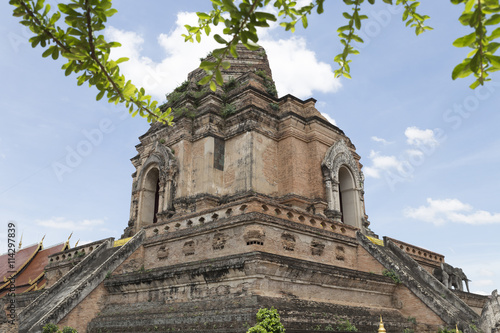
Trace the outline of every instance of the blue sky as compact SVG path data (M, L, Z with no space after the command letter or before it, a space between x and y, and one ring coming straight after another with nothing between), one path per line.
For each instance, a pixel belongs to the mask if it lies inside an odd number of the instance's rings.
M308 30L299 29L292 35L277 27L263 33L260 44L266 48L280 96L290 93L304 99L311 97L317 99L317 108L335 122L353 141L364 165L366 210L373 230L381 236L389 236L443 254L448 263L462 268L472 281L470 291L487 294L500 286L500 210L498 196L500 184L500 134L497 129L500 122L500 76L495 74L491 83L474 91L468 88L473 79L451 80L451 71L469 51L452 47L452 41L470 32L457 22L461 9L448 3L423 3L420 12L432 16L428 23L435 29L417 37L401 20L402 10L379 2L376 6L364 5L364 12L373 18L365 22L361 34L366 43L360 47L361 55L352 57L352 80L333 78L333 57L341 51L335 28L345 24L341 14L344 8L330 2L325 3L325 15L311 17ZM95 101L96 89L77 86L75 77L65 77L61 68L62 62L41 58L42 49L32 49L27 40L31 35L11 14L11 7L3 1L0 21L2 86L0 140L0 222L16 221L25 245L37 242L46 234L45 245L65 241L73 231L72 243L120 236L128 221L132 174L134 169L129 159L136 155L137 138L150 127L145 120L129 117L123 107ZM122 42L123 48L114 52L113 57L127 56L132 59L122 68L126 76L163 102L165 95L182 82L214 45L208 37L202 45L183 43L182 26L192 20L195 11L210 10L210 1L142 1L139 7L136 1L122 0L114 4L119 11L109 22L106 37ZM0 252L6 252L6 226L0 232ZM57 1L47 1L54 7Z

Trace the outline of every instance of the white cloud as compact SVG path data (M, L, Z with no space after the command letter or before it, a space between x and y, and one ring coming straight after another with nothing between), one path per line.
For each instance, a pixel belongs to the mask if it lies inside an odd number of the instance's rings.
M200 58L206 56L211 50L221 46L210 37L203 36L201 43L186 43L181 35L186 33L185 24L195 25L198 19L195 13L187 12L179 12L177 16L176 27L167 34L160 34L157 41L165 53L165 57L159 62L155 62L150 58L141 54L144 39L137 32L124 31L111 27L105 30L106 39L120 42L122 47L112 49L111 58L128 57L129 61L121 64L121 68L127 79L131 79L136 85L144 87L149 94L162 101L165 99L165 94L170 92L187 78L188 73L199 66ZM328 92L336 92L341 86L340 80L334 78L334 74L330 65L317 60L315 54L307 48L305 39L295 37L285 40L274 40L267 31L262 31L260 44L265 47L271 64L274 79L280 95L293 94L300 98L309 97L313 91ZM213 33L220 33L221 26L213 28Z
M371 150L369 157L372 161L372 166L364 168L364 174L369 177L380 178L381 173L385 171L386 172L394 170L402 171L402 162L395 157L396 156L383 155L378 152Z
M434 146L438 144L437 138L436 140L434 130L428 129L422 130L414 126L408 127L405 131L405 135L407 138L407 144L416 146L427 145Z
M337 125L335 120L328 115L328 114L321 112L321 115L327 119L328 121L334 125Z
M392 144L392 142L390 142L382 138L380 138L376 136L372 136L371 139L372 140L376 142L379 142L385 145Z
M405 216L411 218L433 223L436 225L441 225L447 223L460 223L474 225L493 224L500 223L500 214L480 210L474 211L471 205L463 203L457 199L434 200L428 197L427 201L428 205L415 208L406 208L404 211Z
M425 159L424 155L428 155L432 153L439 143L433 130L427 129L423 130L413 126L405 129L406 144L410 146L397 156L391 155L384 155L378 152L371 151L369 158L371 159L372 165L364 168L364 172L367 177L380 178L383 172L388 173L397 172L396 176L397 181L400 181L412 178L412 174L416 166L421 165ZM394 143L373 135L370 140L381 143L385 146Z
M100 225L104 223L104 219L86 219L78 221L69 220L63 217L54 217L47 220L37 220L35 221L38 225L51 228L63 229L74 230L92 230L96 226Z
M277 41L271 39L269 35L264 34L260 43L266 50L277 88L280 95L291 94L301 98L310 97L315 90L323 93L336 92L341 86L340 81L335 78L331 65L317 60L314 52L308 49L304 38L294 37L285 40L281 39Z
M405 151L408 156L423 156L424 154L421 150L415 149L409 149Z

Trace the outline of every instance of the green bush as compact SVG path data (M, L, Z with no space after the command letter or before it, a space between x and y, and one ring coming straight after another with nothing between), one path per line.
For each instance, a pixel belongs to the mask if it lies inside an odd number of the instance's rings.
M50 323L44 326L42 330L42 333L78 333L77 330L74 329L70 327L64 327L61 331L56 324Z
M276 309L275 310L273 306L271 309L264 308L259 310L256 316L257 318L257 324L249 329L246 333L284 333L286 328L282 325L280 321L280 317Z
M48 323L50 324L46 324L43 328L42 333L58 333L59 330L57 325L56 325L52 323Z
M400 278L396 272L392 270L385 270L381 273L385 276L389 277L393 280L395 284L400 284L401 282Z
M338 318L337 321L336 331L347 332L357 332L358 330L355 325L351 324L348 318Z

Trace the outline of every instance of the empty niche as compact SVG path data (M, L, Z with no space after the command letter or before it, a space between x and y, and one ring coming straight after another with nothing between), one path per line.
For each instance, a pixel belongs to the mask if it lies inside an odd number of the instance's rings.
M260 245L264 245L265 233L263 229L258 227L250 227L252 228L247 228L244 235L244 239L247 245L254 245L252 244Z
M163 245L159 247L157 254L157 258L160 259L167 259L169 255L169 249L164 245Z
M295 236L289 233L283 233L281 237L282 243L283 248L287 251L294 251L295 245L296 243Z
M345 250L343 246L336 246L335 251L335 256L337 260L344 261L345 259Z
M325 246L325 244L315 240L314 239L311 243L311 254L316 256L320 256L323 254Z
M213 250L220 250L224 249L226 241L227 241L227 237L224 233L220 232L216 232L214 235L212 244Z
M184 255L187 256L194 255L195 253L195 242L191 240L192 241L186 241L188 242L184 243L183 250Z

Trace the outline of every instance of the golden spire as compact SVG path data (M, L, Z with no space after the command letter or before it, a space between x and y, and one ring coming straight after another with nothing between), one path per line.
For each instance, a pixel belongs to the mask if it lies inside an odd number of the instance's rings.
M378 333L386 333L386 331L384 327L383 321L382 320L382 316L380 316L380 323L378 331Z
M77 247L80 239L79 239L74 246L75 247Z
M18 249L19 251L22 247L22 243L23 233L22 233L19 244Z
M69 242L72 236L73 232L71 232L71 233L67 240L65 244L65 248L68 249L70 248Z
M40 246L42 247L43 250L43 242L46 236L46 234L45 234L40 242Z
M457 333L461 332L458 330L458 324L456 324L456 333Z

